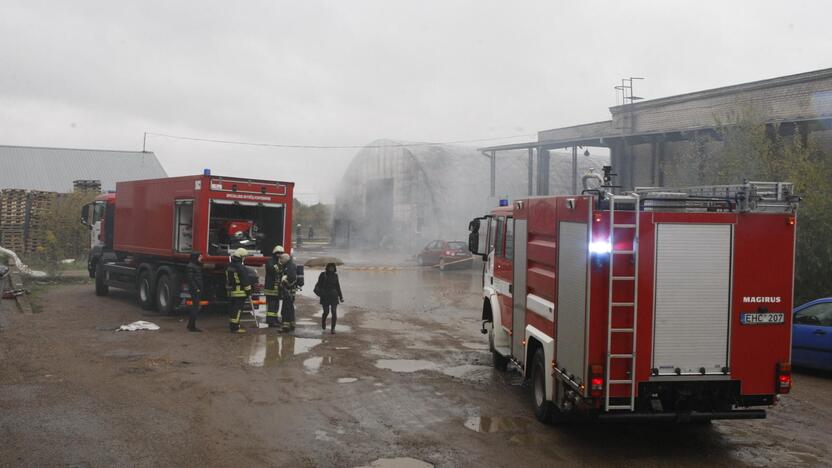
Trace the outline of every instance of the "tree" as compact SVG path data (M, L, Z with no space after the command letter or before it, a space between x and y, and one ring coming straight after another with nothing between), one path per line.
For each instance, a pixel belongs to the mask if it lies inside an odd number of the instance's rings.
M795 304L809 300L830 295L832 287L832 198L832 156L823 152L812 135L802 131L798 125L784 126L764 123L752 110L746 110L726 124L718 121L716 133L712 136L699 136L690 141L687 148L671 167L665 167L669 185L736 184L745 180L786 181L794 184L795 193L802 197L798 210L797 246L795 272Z
M44 219L44 244L35 251L36 258L44 263L45 268L51 273L55 273L59 270L60 261L64 259L79 259L84 257L89 247L90 234L88 228L80 223L81 208L95 198L96 194L88 192L76 192L68 194L63 194L58 196Z
M312 205L306 205L295 198L293 208L294 225L301 224L303 228L303 234L305 238L310 226L315 230L315 237L320 238L330 238L331 220L331 211L329 206L319 203Z

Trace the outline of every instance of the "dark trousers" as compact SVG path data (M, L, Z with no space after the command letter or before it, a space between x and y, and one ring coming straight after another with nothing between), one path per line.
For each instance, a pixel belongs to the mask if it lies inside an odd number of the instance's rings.
M189 321L188 326L194 326L200 310L201 294L199 293L191 293L192 305L189 310Z
M294 296L290 294L284 294L282 298L282 303L281 316L284 323L287 322L293 323L295 320Z
M326 327L326 320L331 311L332 317L331 330L335 330L337 319L337 304L329 304L323 305L322 324L322 328L325 329Z
M267 324L274 325L279 324L278 313L280 302L279 296L270 295L266 295L267 309Z
M229 324L231 331L237 331L240 327L240 321L242 310L245 304L246 297L230 297L229 300Z

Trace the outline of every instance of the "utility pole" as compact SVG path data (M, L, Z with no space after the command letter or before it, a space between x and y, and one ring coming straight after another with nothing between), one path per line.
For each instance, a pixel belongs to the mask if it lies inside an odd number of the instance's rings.
M146 152L146 142L147 132L144 132L143 142L142 151L143 153Z

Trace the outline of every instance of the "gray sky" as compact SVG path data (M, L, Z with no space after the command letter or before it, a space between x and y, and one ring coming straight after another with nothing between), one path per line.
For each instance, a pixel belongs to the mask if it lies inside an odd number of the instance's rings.
M830 67L832 40L828 25L832 4L821 1L774 2L638 1L618 2L576 1L308 1L284 2L140 1L1 1L0 11L0 144L140 150L144 131L201 137L305 145L361 145L382 137L418 141L444 141L527 135L488 144L531 140L537 130L609 119L608 107L615 104L613 86L626 76L644 76L635 93L651 98ZM255 148L148 137L148 149L155 152L171 176L199 172L206 166L218 174L293 180L304 199L331 201L335 186L355 150L314 150Z

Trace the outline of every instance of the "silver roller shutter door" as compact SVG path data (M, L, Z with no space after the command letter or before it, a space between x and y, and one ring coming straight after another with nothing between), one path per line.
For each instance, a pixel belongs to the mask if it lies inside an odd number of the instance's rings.
M675 369L680 368L682 374L700 374L700 368L704 367L707 374L720 374L723 367L728 366L728 346L732 255L732 224L658 224L657 228L653 367L658 368L660 375L675 375Z

